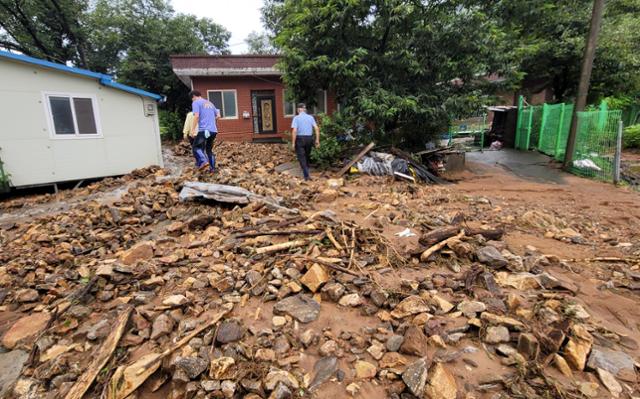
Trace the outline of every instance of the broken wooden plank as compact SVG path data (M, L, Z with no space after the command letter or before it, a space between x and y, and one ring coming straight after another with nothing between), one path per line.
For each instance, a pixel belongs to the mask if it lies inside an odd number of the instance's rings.
M308 240L304 240L300 239L301 240L295 240L263 247L255 249L257 254L268 254L294 248L300 247L306 245L308 242Z
M449 238L457 234L460 230L462 226L456 225L454 226L450 226L434 230L424 234L420 237L419 242L422 246L428 247L432 246L441 241ZM488 240L500 240L504 233L504 230L500 229L483 229L464 227L465 232L465 236L470 237L481 235Z
M460 233L455 236L449 238L434 245L423 252L420 257L421 262L427 261L429 257L443 248L449 243L453 241L461 238L465 235L465 231L463 229Z
M375 144L373 142L369 144L362 150L353 158L338 172L337 177L341 177L342 176L356 163L372 149L374 148Z
M99 349L97 353L92 356L93 360L85 371L75 383L65 397L65 399L81 399L91 385L98 374L108 361L115 349L123 333L133 308L129 307L118 316L110 334Z
M212 319L201 326L161 353L151 353L126 366L119 366L110 380L107 392L107 399L125 399L147 380L160 366L163 359L170 355L175 351L186 345L189 341L208 328L210 328L218 322L232 309L231 305L215 315Z

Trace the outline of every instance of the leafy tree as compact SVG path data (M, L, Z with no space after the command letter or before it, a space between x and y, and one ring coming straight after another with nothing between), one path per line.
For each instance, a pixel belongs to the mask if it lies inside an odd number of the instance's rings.
M115 75L120 82L166 95L167 103L162 107L169 112L180 111L178 117L182 118L190 100L186 96L186 88L173 73L169 58L171 54L186 53L195 54L202 53L219 54L228 53L228 41L231 35L225 28L209 19L175 13L168 0L0 0L0 47L62 63L70 62L77 66Z
M245 40L248 47L247 54L255 54L264 55L277 54L278 50L273 46L271 37L265 33L259 33L253 30L248 36Z
M313 105L316 90L322 88L334 91L344 106L345 114L351 115L354 124L368 127L371 138L385 140L411 147L419 147L432 136L446 131L450 114L468 112L477 107L477 99L483 96L478 90L482 82L478 77L494 71L509 75L510 68L493 49L497 41L503 38L483 9L466 1L433 2L398 0L287 0L268 2L263 10L266 25L274 30L276 45L283 50L282 64L285 82L295 95Z

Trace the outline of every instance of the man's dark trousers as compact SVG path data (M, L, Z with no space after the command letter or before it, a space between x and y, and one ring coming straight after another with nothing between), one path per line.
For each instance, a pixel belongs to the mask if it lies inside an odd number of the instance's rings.
M310 157L311 153L314 143L313 136L297 136L295 144L295 151L299 162L303 172L304 179L307 180L310 178L309 170L310 166Z
M213 170L215 166L215 157L212 151L213 143L217 134L210 132L210 136L206 139L204 131L199 131L194 141L192 146L193 154L196 160L198 168L199 167L208 162L210 170Z

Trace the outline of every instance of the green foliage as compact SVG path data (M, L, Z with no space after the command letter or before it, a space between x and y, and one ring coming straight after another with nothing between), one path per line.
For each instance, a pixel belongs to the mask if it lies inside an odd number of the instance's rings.
M272 41L274 39L265 33L259 33L253 30L248 36L245 40L246 45L247 43L248 49L247 54L270 55L274 55L279 53L276 47L274 47Z
M169 56L173 54L186 53L192 54L205 53L220 54L229 52L228 45L230 34L225 28L209 19L175 13L168 0L0 0L0 47L61 63L70 62L76 66L115 75L120 82L167 96L168 101L163 107L171 111L187 109L190 101L186 95L187 89L177 78L171 68Z
M162 139L167 140L178 140L182 139L183 135L184 117L178 111L160 110L159 113L159 120L161 135Z
M450 113L449 105L457 104L455 112L460 112L460 105L468 103L470 97L478 96L478 76L501 69L501 54L492 50L492 44L500 36L482 8L467 1L425 2L396 0L376 1L329 0L269 1L264 10L264 18L275 34L275 42L283 54L282 64L285 82L297 98L314 106L316 89L328 89L335 92L346 113L366 129L369 135L381 142L393 142L409 147L420 147L432 137L446 130Z
M321 146L318 148L314 148L311 154L311 158L313 162L324 167L334 164L339 158L344 149L343 142L339 141L338 137L343 136L347 130L351 127L342 115L336 114L332 117L323 116L320 125L321 134L320 135Z
M623 136L623 148L640 148L640 124L636 124L628 127L624 129Z

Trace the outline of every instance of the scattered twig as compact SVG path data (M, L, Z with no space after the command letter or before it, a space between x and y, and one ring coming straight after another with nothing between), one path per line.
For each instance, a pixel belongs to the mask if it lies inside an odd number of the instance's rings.
M283 231L275 231L261 232L243 233L235 235L234 238L245 238L263 236L286 235L311 235L318 234L322 232L321 230L285 230Z
M423 252L420 257L421 262L427 261L429 257L443 248L450 243L461 238L465 235L465 231L463 230L457 235L449 238L434 245Z

